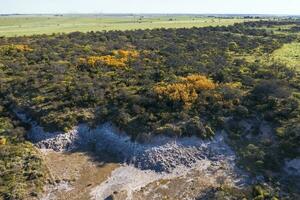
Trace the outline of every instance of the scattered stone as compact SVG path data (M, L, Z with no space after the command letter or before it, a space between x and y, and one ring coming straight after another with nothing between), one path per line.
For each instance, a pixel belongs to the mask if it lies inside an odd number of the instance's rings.
M98 126L92 129L86 124L80 124L66 133L60 132L50 133L45 131L34 122L28 119L22 114L21 118L32 126L27 137L38 147L44 149L50 149L60 152L84 149L92 146L95 152L112 154L124 163L124 167L118 168L112 172L111 178L101 184L93 189L91 195L96 199L130 199L133 192L138 190L150 183L158 180L179 177L189 172L192 168L203 171L206 175L210 174L215 177L216 171L220 169L230 176L235 177L236 183L242 185L247 182L247 177L240 172L235 165L236 155L225 142L225 133L218 132L213 140L203 140L196 137L189 137L179 138L163 136L157 136L149 139L148 143L139 143L131 140L129 136L119 130L110 123L106 123Z
M45 131L34 122L26 118L24 114L17 113L18 116L25 121L31 123L32 128L27 137L40 148L45 149L51 149L55 151L69 151L80 148L86 148L93 144L95 152L108 152L118 157L120 161L133 165L144 170L148 169L160 172L170 172L174 169L179 166L191 167L197 161L206 159L217 162L221 160L228 159L234 164L235 154L225 142L224 139L224 133L217 133L214 140L202 140L194 136L194 137L177 138L171 137L159 136L149 139L148 143L144 143L132 142L129 136L119 130L111 124L107 123L100 125L93 129L82 123L66 133L60 132L50 133Z

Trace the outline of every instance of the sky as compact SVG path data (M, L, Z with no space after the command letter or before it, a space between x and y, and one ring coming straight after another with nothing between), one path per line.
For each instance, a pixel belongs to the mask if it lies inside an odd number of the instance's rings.
M0 0L0 14L9 14L16 13L20 14L65 13L158 13L162 14L173 13L212 14L279 14L300 15L300 0Z

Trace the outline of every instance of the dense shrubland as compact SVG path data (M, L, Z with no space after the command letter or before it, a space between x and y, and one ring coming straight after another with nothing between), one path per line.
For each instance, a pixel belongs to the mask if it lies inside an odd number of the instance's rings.
M0 199L29 199L39 194L42 190L47 178L47 171L42 163L42 159L38 152L31 143L25 141L26 125L15 119L15 117L8 113L1 101L0 108L0 178Z
M269 171L278 172L282 169L284 159L291 159L299 157L299 119L299 102L300 78L296 71L266 58L278 48L297 39L295 34L275 33L263 27L294 25L300 22L292 20L280 22L267 21L251 22L225 27L213 27L182 29L165 29L99 32L44 35L28 37L0 38L0 95L10 113L15 109L23 111L47 130L68 130L78 123L87 122L93 125L107 121L111 121L136 139L159 134L182 136L198 135L203 138L212 138L216 130L225 129L228 133L230 142L236 150L245 169L256 175L262 174L269 178L273 176ZM271 126L272 133L266 137L261 135L259 129L263 120ZM244 131L242 124L247 119L253 127L251 131ZM253 59L246 58L252 55Z
M102 33L98 32L92 32L87 34L77 33L47 36L4 38L0 40L2 47L11 44L25 47L31 51L14 51L1 53L1 70L3 71L1 81L1 94L15 107L23 110L45 127L51 129L67 129L82 121L101 120L111 120L125 128L135 124L137 119L144 133L151 133L155 128L168 123L182 122L181 117L186 118L195 117L202 112L205 117L201 117L202 123L209 124L208 113L214 111L222 112L240 107L240 96L226 93L235 93L236 88L225 87L226 83L239 82L246 87L253 87L255 79L264 78L253 75L251 71L258 73L274 73L262 66L254 66L260 69L248 69L249 64L232 56L232 52L249 54L258 50L263 53L270 53L285 42L291 41L290 37L283 35L274 35L263 30L240 25L228 27L216 27L185 29L172 29L142 30L122 32L118 31ZM156 95L154 88L160 83L171 86L182 87L184 83L173 83L181 77L186 77L198 74L212 79L215 84L220 84L224 86L205 91L197 91L187 85L188 90L178 89L190 93L186 98L192 98L193 105L187 106L191 109L181 109L186 104L182 101L160 101L160 95ZM140 118L152 118L152 120L144 120L149 124L142 124ZM209 109L206 105L220 108ZM255 31L256 36L247 36ZM241 94L245 92L245 88L240 90ZM122 114L126 118L119 119ZM173 116L177 115L178 120Z
M96 56L90 56L87 58L80 58L81 65L88 65L92 67L95 67L102 64L103 65L109 66L112 67L118 67L123 68L121 67L126 67L129 61L138 57L139 55L139 53L137 51L133 50L115 50L111 53L114 55Z

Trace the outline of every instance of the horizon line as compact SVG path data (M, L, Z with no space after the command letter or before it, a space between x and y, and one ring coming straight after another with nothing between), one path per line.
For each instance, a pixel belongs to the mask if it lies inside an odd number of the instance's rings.
M296 14L278 13L208 13L190 13L170 12L166 13L156 12L100 12L102 11L96 12L80 12L72 11L70 12L52 12L46 13L48 12L42 13L37 13L39 12L33 13L21 13L17 12L13 13L0 13L0 15L56 15L60 14L61 15L80 14L85 15L83 14L88 14L107 15L249 15L253 16L258 15L270 15L289 16L300 16L300 14Z
M0 13L0 16L7 15L226 15L239 16L237 15L250 16L300 16L300 14L293 14L273 13L157 13L153 12L153 13L148 12L144 13L134 12L135 13L125 12L116 13L114 12L111 13L107 12L108 13L102 12L61 12L56 13L55 12L51 13Z

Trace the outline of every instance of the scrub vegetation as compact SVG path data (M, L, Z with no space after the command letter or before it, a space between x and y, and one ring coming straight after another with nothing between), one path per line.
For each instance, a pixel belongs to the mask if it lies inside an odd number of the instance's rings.
M286 65L289 67L296 69L298 71L300 71L300 43L298 42L293 42L295 43L286 44L281 48L277 50L273 53L273 57L275 61L284 63Z
M9 116L13 116L13 111L18 110L25 113L48 131L67 131L81 122L96 125L109 121L137 140L157 135L166 135L176 137L196 135L204 140L213 138L217 130L225 130L228 134L228 140L239 156L240 166L254 176L263 176L263 181L254 190L252 197L256 199L274 199L278 198L297 199L299 195L299 188L292 186L293 177L282 177L285 160L300 158L300 114L299 110L300 86L299 72L285 62L280 61L275 57L282 57L290 62L298 56L286 53L286 48L298 49L293 46L299 44L298 32L284 29L275 32L269 29L284 26L299 26L299 21L293 19L278 21L260 21L240 23L228 26L191 28L96 32L26 36L22 37L0 37L0 95L4 111ZM39 185L45 176L40 171L41 163L31 146L23 140L24 133L20 134L15 124L2 117L0 130L2 135L0 147L6 149L0 152L5 155L0 167L10 170L8 163L22 163L28 167L23 168L25 172L19 171L14 176L23 181L28 180L27 185L34 184ZM9 183L11 179L9 173L0 179L4 184L0 187L4 198L9 198L12 190ZM239 194L226 189L221 194L232 195ZM31 149L21 153L19 148ZM13 154L18 155L19 161L14 160ZM264 131L267 126L269 131Z
M37 196L43 189L43 185L47 182L48 173L46 168L43 164L42 159L37 149L30 143L25 140L26 126L19 121L10 114L5 107L6 105L1 102L0 109L0 180L0 199L29 199Z

